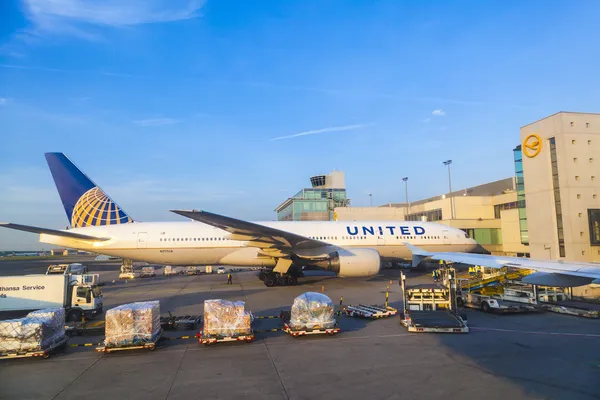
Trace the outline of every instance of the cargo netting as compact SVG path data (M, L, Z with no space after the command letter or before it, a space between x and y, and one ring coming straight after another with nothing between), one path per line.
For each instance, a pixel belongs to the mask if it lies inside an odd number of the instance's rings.
M104 345L111 347L117 347L134 345L157 341L161 334L160 315L160 310L159 301L148 301L125 304L111 309L106 312L105 321L105 338Z
M63 308L55 308L51 309L44 309L32 312L23 318L0 321L0 353L26 352L46 350L66 339L65 332L65 312Z
M289 325L292 329L324 329L333 328L336 323L334 306L330 298L324 294L313 292L308 292L299 296L295 299L291 309L291 317Z
M245 310L245 303L242 301L235 301L235 302L217 299L213 299L204 301L204 315L203 336L208 337L214 336L229 337L251 334L251 325L253 317L251 313Z

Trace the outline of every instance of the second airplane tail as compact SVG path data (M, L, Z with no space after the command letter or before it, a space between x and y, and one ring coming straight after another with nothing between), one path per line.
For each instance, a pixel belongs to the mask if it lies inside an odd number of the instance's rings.
M120 224L133 222L129 215L124 211L62 153L46 153L45 156L59 194L72 228Z

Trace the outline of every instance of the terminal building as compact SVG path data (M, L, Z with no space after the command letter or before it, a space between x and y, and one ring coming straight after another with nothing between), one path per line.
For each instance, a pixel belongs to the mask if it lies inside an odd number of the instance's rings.
M336 207L346 207L350 205L350 201L346 195L344 172L335 171L327 175L321 175L310 177L311 188L306 188L301 190L292 197L288 198L275 209L278 221L327 221L334 220L334 211Z

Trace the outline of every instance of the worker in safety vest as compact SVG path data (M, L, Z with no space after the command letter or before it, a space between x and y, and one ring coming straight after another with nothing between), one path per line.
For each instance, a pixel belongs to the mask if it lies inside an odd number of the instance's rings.
M227 282L227 284L232 284L232 277L231 273L228 273Z
M474 275L475 274L474 267L470 266L468 269L468 273L470 277Z

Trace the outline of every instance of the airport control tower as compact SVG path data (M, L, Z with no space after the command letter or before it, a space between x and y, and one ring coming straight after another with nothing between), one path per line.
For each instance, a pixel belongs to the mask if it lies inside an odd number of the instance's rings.
M345 207L350 205L350 200L346 198L346 194L344 173L339 171L335 171L327 175L318 175L310 178L312 188L303 189L293 196L287 199L278 206L275 210L277 213L277 219L281 221L325 221L334 220L334 211L335 207Z

